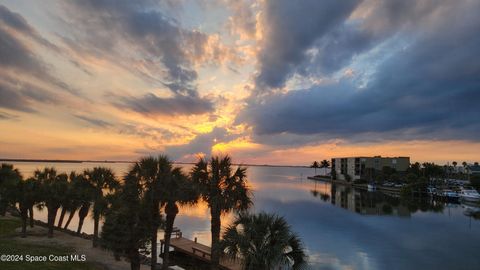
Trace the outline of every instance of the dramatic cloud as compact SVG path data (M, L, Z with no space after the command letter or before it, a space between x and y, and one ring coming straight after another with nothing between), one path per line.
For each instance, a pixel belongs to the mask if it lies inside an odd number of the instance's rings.
M229 0L223 0L227 6L231 11L232 15L229 17L228 28L232 34L238 34L241 38L248 39L254 38L256 33L256 23L255 13L253 9L256 5L254 0L243 1Z
M477 52L480 47L480 39L476 33L480 26L480 20L475 11L480 9L480 4L470 1L464 1L448 9L442 9L422 25L416 26L420 29L410 36L395 37L392 41L397 41L401 48L390 47L390 56L376 68L376 72L369 78L366 86L358 86L355 80L343 79L336 83L313 87L309 89L271 95L264 102L252 105L241 114L240 118L250 123L257 134L293 133L298 134L318 134L319 136L349 138L359 135L367 141L369 137L361 134L370 134L374 139L386 134L386 138L409 139L461 139L478 140L480 110L476 103L480 96L480 59Z
M319 1L313 0L295 1L283 0L266 1L264 9L263 28L263 41L262 48L258 56L259 66L259 70L255 80L257 87L261 89L267 87L275 88L284 86L286 80L296 71L297 67L306 60L308 56L307 51L311 48L315 41L330 31L329 30L345 20L355 8L360 1L353 0L339 1L333 0Z
M428 0L415 2L398 0L365 0L355 9L350 18L337 25L321 38L314 43L309 52L310 59L302 64L297 70L301 75L314 76L330 75L351 63L355 56L357 56L373 48L383 41L396 35L408 35L414 33L420 25L436 19L435 17L445 9L455 9L458 3L457 1L445 0Z
M64 3L64 8L69 16L64 18L72 30L72 37L65 37L65 41L76 51L104 58L130 69L134 73L141 74L150 84L167 87L173 94L174 98L161 98L151 94L139 98L125 99L124 103L138 112L176 114L180 112L193 114L202 113L211 109L212 105L198 94L196 82L198 76L195 66L198 62L205 63L220 61L223 56L229 53L227 49L221 46L217 38L195 30L189 30L181 27L176 20L166 16L160 5L151 1L75 1ZM191 106L191 108L180 108L180 106ZM158 105L162 107L155 108Z
M203 155L210 156L212 153L212 147L216 144L222 142L227 142L232 140L238 137L238 135L230 134L226 129L222 128L214 128L211 132L197 135L195 138L186 144L182 145L174 146L170 146L166 148L166 153L170 155L175 159L185 159L188 161L194 161L197 155Z
M16 38L11 34L2 28L0 28L0 58L1 60L0 65L4 68L11 68L24 71L31 74L38 75L44 75L45 66L34 56L32 52L28 49Z
M480 141L478 137L480 130L478 102L480 96L479 19L480 2L472 0L244 0L182 1L168 0L76 0L68 1L46 0L41 2L4 1L0 6L0 104L1 148L23 145L28 157L28 145L36 145L38 138L16 136L19 130L38 134L38 122L55 128L42 132L53 156L64 155L67 159L74 151L72 145L83 145L87 135L93 144L122 144L118 156L131 157L164 151L183 161L194 161L195 155L221 151L233 153L242 161L296 163L316 157L318 152L327 151L325 155L357 150L362 153L396 151L392 144L404 145L415 142L430 143L429 154L434 144L462 143L462 153L470 157ZM71 129L86 130L81 136ZM72 150L56 153L55 148ZM375 150L364 145L378 145Z
M162 98L155 95L155 94L150 93L140 97L119 97L119 101L115 101L114 103L118 108L125 109L129 109L145 115L168 115L172 116L177 115L183 115L202 114L213 111L213 103L209 100L205 98L200 98L196 96L190 96L176 95L173 97Z
M35 85L14 79L7 76L1 76L3 74L0 74L0 106L7 109L26 112L36 112L35 107L33 102L36 102L44 104L51 104L57 101L56 96L47 90Z
M58 79L50 73L51 71L48 65L43 62L40 58L36 56L34 52L15 35L15 31L27 38L31 38L36 42L51 49L58 50L56 46L41 37L27 22L21 15L10 11L5 7L0 5L0 66L6 70L12 70L15 72L26 73L53 86L77 95L78 91L64 82Z
M60 50L58 47L42 37L33 27L29 25L27 21L19 14L11 11L4 6L0 5L0 21L5 25L30 37L36 41L40 44L50 49L52 49L58 52Z

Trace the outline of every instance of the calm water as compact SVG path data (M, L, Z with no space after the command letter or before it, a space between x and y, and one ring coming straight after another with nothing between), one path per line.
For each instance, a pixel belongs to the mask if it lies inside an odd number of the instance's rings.
M248 167L249 182L254 191L254 211L274 212L284 216L303 240L308 252L311 269L480 269L480 221L468 215L470 211L479 209L463 205L408 201L385 197L381 194L362 192L351 188L308 180L305 177L313 174L313 169L297 168ZM175 225L181 229L186 238L198 237L198 241L209 245L209 212L206 204L200 204L196 207L182 208ZM129 164L111 164L87 163L77 164L15 163L25 176L31 175L35 169L53 165L59 171L81 170L97 166L111 167L118 175L122 175L128 168ZM92 221L88 220L84 226L84 231L90 234L93 230ZM232 218L231 214L222 218L223 225L227 225ZM46 220L46 211L37 212L37 218ZM69 228L76 228L76 219ZM185 170L191 168L186 165Z

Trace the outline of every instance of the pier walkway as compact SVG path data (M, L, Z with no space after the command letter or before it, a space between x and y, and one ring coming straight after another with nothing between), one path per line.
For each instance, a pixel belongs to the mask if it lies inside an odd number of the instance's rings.
M183 237L181 235L171 238L170 245L176 252L179 252L198 259L208 262L210 262L211 256L211 247L207 246ZM220 263L220 267L225 270L242 270L241 264L238 260L234 260L226 258L221 258ZM163 253L164 245L164 240L161 240L161 250Z

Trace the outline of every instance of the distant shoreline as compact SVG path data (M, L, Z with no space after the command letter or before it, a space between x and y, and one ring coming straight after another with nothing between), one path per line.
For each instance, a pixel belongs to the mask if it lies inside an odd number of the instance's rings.
M18 159L0 158L0 162L30 162L35 163L33 162L54 163L133 163L136 161L122 161L100 160L72 160L50 159ZM295 165L281 165L261 164L232 164L237 165L251 167L283 167L304 168L309 168L309 166ZM180 162L174 161L173 164L186 164L193 165L196 163L186 162Z

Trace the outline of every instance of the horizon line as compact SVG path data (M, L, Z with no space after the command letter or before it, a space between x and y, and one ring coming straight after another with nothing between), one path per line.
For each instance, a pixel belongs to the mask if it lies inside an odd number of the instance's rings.
M39 162L62 163L134 163L137 161L123 160L84 160L62 159L34 159L12 158L0 158L0 162L5 162L3 161L10 162ZM276 167L300 167L309 168L309 165L292 165L270 164L254 164L236 163L232 163L232 165L241 166ZM194 166L195 162L172 161L172 163L177 164L190 164Z

